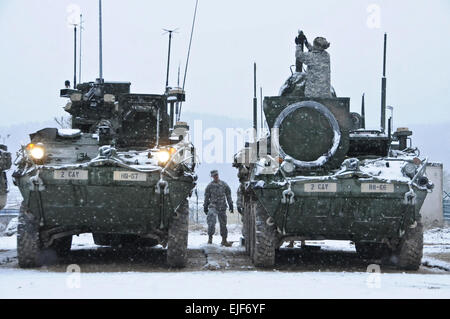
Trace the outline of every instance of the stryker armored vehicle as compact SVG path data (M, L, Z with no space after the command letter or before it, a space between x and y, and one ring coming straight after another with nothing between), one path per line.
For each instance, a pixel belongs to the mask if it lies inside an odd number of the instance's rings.
M7 146L5 145L0 144L0 210L4 208L6 206L7 200L8 187L6 171L11 168L11 155L7 150Z
M175 122L174 105L185 101L185 92L181 89L172 89L168 87L165 94L130 94L130 83L104 82L100 62L100 77L94 82L78 84L74 90L66 83L66 88L61 91L60 96L69 99L65 109L71 116L71 129L46 128L30 135L30 143L22 148L16 162L17 168L13 175L15 181L24 199L20 210L17 243L19 267L37 267L56 257L66 255L71 248L72 236L84 233L92 233L96 245L121 247L125 245L151 247L160 244L167 247L167 264L171 267L184 267L187 259L188 220L189 216L188 198L196 184L194 148L189 139L189 128L185 122Z
M245 246L255 265L261 267L270 267L274 265L276 252L285 241L329 240L349 240L355 243L357 253L364 259L381 260L402 269L416 270L420 267L423 248L423 231L419 212L427 194L434 187L425 174L427 159L419 158L418 150L411 147L410 138L412 132L405 128L399 128L395 133L391 133L392 117L388 122L388 128L385 127L386 97L386 79L384 70L382 85L382 117L380 130L369 130L365 128L364 101L361 114L350 112L350 99L343 97L311 98L304 96L305 75L300 67L287 82L278 96L264 98L264 113L269 131L265 136L250 143L235 156L234 166L239 169L244 222L243 231ZM258 113L254 102L254 115ZM253 127L257 127L256 116Z

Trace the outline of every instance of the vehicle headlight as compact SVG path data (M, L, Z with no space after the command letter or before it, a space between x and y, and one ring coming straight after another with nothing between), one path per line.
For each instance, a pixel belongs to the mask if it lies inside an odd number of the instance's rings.
M29 144L27 147L28 153L31 157L33 160L40 161L44 159L45 155L45 150L44 146L40 143L38 144Z
M285 172L289 174L292 174L290 173L294 172L295 168L294 164L290 162L286 161L284 161L281 165L281 169Z
M172 156L176 153L176 149L175 148L172 148L168 149L164 149L160 150L156 153L156 157L160 165L164 165L168 163Z
M415 175L417 171L417 167L415 164L411 163L406 163L401 169L402 172L404 176L406 176L410 178L413 178Z

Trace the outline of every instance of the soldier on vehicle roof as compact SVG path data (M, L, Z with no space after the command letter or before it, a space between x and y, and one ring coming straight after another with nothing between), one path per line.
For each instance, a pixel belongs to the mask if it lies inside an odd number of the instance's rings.
M332 97L331 88L331 84L330 55L325 50L329 48L330 44L324 37L317 37L314 41L312 47L303 33L301 31L295 40L296 46L296 58L299 63L303 63L308 66L306 74L305 97ZM303 52L303 44L308 48L309 52Z

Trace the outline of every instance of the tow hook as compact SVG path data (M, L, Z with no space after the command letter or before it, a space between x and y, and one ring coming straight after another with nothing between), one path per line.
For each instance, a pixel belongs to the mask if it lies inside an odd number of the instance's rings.
M157 194L161 194L161 188L163 188L163 194L165 195L169 194L169 186L168 182L162 179L160 179L156 185L155 193Z
M45 187L43 181L39 176L39 170L38 172L35 176L31 177L29 181L30 183L30 190L33 191L44 191L45 189Z
M293 204L295 203L294 198L294 193L290 188L288 189L287 189L282 192L282 196L281 203L284 204Z
M411 225L408 227L411 229L413 229L417 227L417 221L416 221Z
M405 193L404 198L404 204L407 205L415 205L416 201L416 195L414 191L410 185L410 189L409 191Z

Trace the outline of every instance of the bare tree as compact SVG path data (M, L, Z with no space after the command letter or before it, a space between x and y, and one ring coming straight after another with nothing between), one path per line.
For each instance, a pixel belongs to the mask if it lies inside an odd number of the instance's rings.
M70 117L66 117L62 116L60 118L56 117L54 117L54 121L59 125L61 129L66 129L71 127L71 121Z

